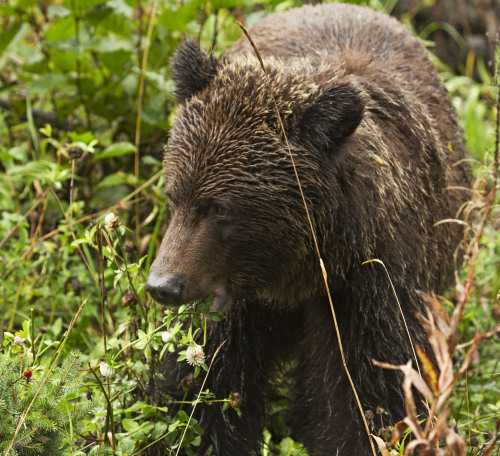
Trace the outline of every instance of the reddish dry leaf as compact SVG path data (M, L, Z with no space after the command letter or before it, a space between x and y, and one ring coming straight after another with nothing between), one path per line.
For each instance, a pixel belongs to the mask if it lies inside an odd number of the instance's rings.
M449 358L448 342L446 337L437 327L433 316L431 312L428 313L428 319L419 314L417 316L420 322L424 328L427 334L428 339L439 366L444 365Z
M430 427L427 438L431 445L437 444L438 440L446 434L448 430L447 421L450 409L449 405L443 409L440 414L436 417L436 421L432 427ZM429 429L429 426L426 427Z
M488 447L483 451L482 455L485 456L491 456L492 454L492 452L498 442L498 438L494 438L490 443Z

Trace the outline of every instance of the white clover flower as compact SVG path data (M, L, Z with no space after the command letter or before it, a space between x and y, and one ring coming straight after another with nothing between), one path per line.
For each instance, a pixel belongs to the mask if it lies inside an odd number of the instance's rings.
M195 345L197 346L191 346L187 348L186 353L186 360L190 365L195 366L199 366L204 363L205 357L205 355L203 349L200 345Z
M19 336L15 336L14 339L14 343L17 344L21 344L23 339Z
M162 332L162 340L164 343L168 343L173 341L175 339L174 336L170 330L167 330Z
M111 232L115 230L121 223L121 219L111 212L106 215L104 219L105 225L105 229L109 232Z
M105 224L110 224L115 217L116 217L114 213L112 212L111 212L107 214L104 219Z
M111 367L104 361L100 363L100 372L102 376L106 377L110 377L114 375L115 373L115 369Z

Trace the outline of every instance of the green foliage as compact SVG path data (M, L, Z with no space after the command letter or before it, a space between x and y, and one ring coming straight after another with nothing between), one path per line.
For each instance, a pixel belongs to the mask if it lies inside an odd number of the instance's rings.
M53 371L40 365L29 368L29 352L18 352L11 342L8 353L0 356L0 453L8 455L62 454L63 450L72 446L84 423L84 419L94 404L87 400L81 401L77 408L75 401L80 395L82 384L82 373L77 369L81 366L80 353L74 352L66 357L63 363Z
M195 455L203 430L196 421L189 418L196 397L196 406L231 407L231 398L215 397L210 391L187 385L185 398L181 402L163 393L160 367L167 355L185 364L197 349L198 361L192 367L193 379L204 380L212 360L199 355L206 339L206 319L220 320L222 316L210 311L211 301L170 312L155 304L144 291L146 275L163 232L168 203L163 193L162 152L175 110L169 62L179 41L189 36L199 37L203 46L219 56L242 34L233 19L237 16L250 26L268 15L298 5L295 0L195 0L154 2L150 0L54 0L50 2L12 0L0 4L0 284L0 340L4 350L0 356L0 453L7 451L22 415L32 403L14 443L20 442L21 454L130 455L150 451L169 453L182 446L187 455ZM441 65L440 71L457 107L471 153L478 162L476 172L483 191L491 185L491 159L494 142L494 104L497 94L484 67L480 72L483 83L453 73ZM498 413L498 340L492 339L481 346L480 356L464 382L456 386L452 414L462 435L477 434L482 444ZM466 342L477 329L487 330L500 313L496 297L500 287L498 227L490 223L484 233L475 286L460 330ZM284 384L264 433L262 455L306 455L305 449L291 439L282 419L289 402L289 387ZM393 0L350 1L390 12L395 4ZM22 375L28 367L34 373L29 381ZM50 370L57 355L62 361L57 369ZM74 326L69 323L79 311ZM152 17L151 37L147 34Z

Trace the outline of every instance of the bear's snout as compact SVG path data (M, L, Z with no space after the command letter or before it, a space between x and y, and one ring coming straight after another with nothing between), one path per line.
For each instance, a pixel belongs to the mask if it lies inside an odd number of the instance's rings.
M181 278L173 273L168 273L158 274L153 271L151 271L148 277L145 289L152 296L154 300L160 303L172 306L176 306L181 305L184 301L186 288Z

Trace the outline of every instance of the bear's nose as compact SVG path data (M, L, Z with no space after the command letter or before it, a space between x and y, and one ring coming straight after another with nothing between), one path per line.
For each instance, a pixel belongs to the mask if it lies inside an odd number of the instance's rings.
M155 301L172 306L176 306L182 304L185 293L185 287L180 277L177 276L171 273L164 273L159 275L154 272L151 272L148 277L145 288L150 294Z

